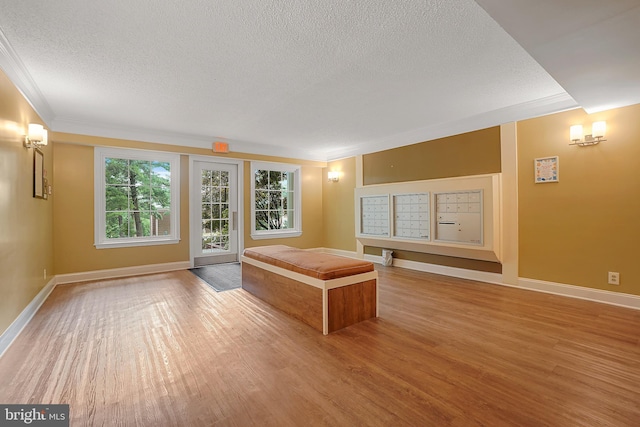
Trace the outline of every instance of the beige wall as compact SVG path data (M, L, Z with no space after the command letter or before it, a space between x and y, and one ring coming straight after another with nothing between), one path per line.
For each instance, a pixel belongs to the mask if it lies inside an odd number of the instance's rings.
M323 207L322 214L324 227L323 240L323 247L354 252L356 251L354 190L356 186L356 162L354 157L331 162L322 172L323 186ZM328 182L328 171L334 171L340 173L339 182Z
M581 109L524 121L518 123L519 209L519 274L522 277L640 295L640 263L638 259L638 244L640 237L640 104L629 107L588 115ZM569 146L569 126L581 123L585 129L590 129L591 123L600 120L607 120L607 141L591 147ZM534 158L559 155L559 183L534 184ZM607 271L620 272L621 286L607 285Z
M52 196L47 200L33 198L33 160L34 150L23 148L23 138L29 123L44 123L2 71L0 71L0 335L4 332L51 278L53 271L52 203L56 196ZM52 166L53 160L51 145L43 148L47 178L53 184ZM47 278L42 274L47 270Z

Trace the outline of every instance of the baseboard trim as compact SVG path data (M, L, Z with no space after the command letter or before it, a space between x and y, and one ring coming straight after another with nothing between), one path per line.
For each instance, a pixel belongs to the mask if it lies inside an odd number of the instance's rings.
M460 268L433 264L393 258L393 266L419 271L431 273L472 280L495 284L502 284L502 274L496 273L465 269ZM376 257L380 259L380 263L382 263L382 257Z
M579 286L519 277L517 285L504 283L502 274L478 271L405 260L393 258L393 266L402 268L484 282L504 286L552 294L634 309L640 310L640 296L630 294L590 288ZM330 253L357 258L357 253L327 248L317 248L313 251ZM383 264L383 256L364 254L364 259L377 264Z
M518 285L503 284L501 274L462 269L458 268L398 259L393 259L393 266L414 270L484 282L585 300L634 309L640 310L640 296L578 286L526 278L518 278ZM190 261L138 266L104 270L58 275L51 279L34 298L0 337L0 358L30 321L57 285L74 283L93 280L97 280L182 270L190 268ZM315 248L310 251L330 253L357 259L357 252L326 248ZM364 259L379 264L383 264L383 257L365 254Z
M308 251L325 253L330 254L342 256L350 258L361 259L357 257L357 252L353 251L349 251L337 249L328 248L324 247L320 247L316 248L308 249Z
M498 285L512 287L580 299L628 308L640 310L640 296L572 285L527 278L518 278L518 285L505 284L501 274L469 270L398 259L394 259L393 266L444 275L490 283ZM375 262L382 263L382 257L378 256L365 255L365 259Z
M56 286L57 282L56 278L54 276L41 290L24 309L0 337L0 358L31 320Z
M108 279L148 274L169 272L172 271L189 269L191 266L189 261L177 262L136 266L92 271L57 275L57 284L67 284L87 281Z
M372 255L368 254L364 254L364 259L368 261L372 262L376 264L380 264L382 265L384 264L384 260L382 256Z
M518 278L518 286L503 284L509 286L524 289L591 301L640 310L640 296L629 294L597 289L589 288L573 285L551 282L527 278Z

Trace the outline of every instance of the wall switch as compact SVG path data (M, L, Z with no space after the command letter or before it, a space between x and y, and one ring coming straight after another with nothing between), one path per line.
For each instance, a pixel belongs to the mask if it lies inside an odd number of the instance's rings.
M47 271L48 270L44 269L43 276L43 277L46 281L47 275Z
M620 283L620 273L618 272L608 272L608 284L615 285L619 285Z

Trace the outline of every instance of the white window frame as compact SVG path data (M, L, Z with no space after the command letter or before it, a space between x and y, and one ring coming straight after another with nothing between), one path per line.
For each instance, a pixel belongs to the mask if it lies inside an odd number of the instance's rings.
M298 237L302 235L302 230L301 199L302 195L301 184L301 166L283 163L263 162L251 162L251 238L255 240L265 239ZM255 176L256 170L266 170L288 172L293 172L294 194L294 201L293 205L294 213L294 228L283 229L279 230L256 230L255 211Z
M94 208L95 212L94 219L94 244L97 249L170 244L174 244L180 242L180 155L176 154L139 150L114 148L96 147L94 151ZM171 181L170 188L171 193L170 220L171 234L164 236L132 237L106 239L105 176L105 158L111 158L135 160L170 162Z

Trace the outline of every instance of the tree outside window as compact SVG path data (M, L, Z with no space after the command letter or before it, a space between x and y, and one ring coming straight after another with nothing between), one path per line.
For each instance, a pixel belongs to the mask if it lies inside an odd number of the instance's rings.
M255 212L256 230L274 230L294 228L295 224L293 203L294 195L294 185L293 172L286 172L260 169L255 171Z
M170 234L170 207L171 195L170 182L171 170L169 162L166 162L105 158L105 196L106 218L106 238L144 237Z
M175 243L179 241L179 174L180 155L165 153L101 147L96 147L95 152L95 178L94 182L95 196L95 244L97 248L149 245Z
M252 238L294 237L301 234L300 219L300 200L299 167L285 164L261 163L256 162L252 166L253 175L252 190L252 221L253 225Z

